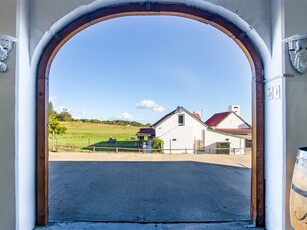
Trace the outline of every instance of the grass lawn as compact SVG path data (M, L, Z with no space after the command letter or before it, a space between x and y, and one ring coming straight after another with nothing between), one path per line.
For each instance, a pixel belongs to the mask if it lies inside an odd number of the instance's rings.
M104 147L111 147L113 151L117 147L126 148L137 148L136 141L131 141L131 137L136 137L135 134L139 131L139 127L114 125L98 124L79 122L60 122L61 125L67 128L66 134L56 136L56 143L58 146L58 150L84 150L87 146ZM108 141L110 137L114 138L118 141L114 143L109 143ZM49 146L51 150L52 141L50 136L49 141Z

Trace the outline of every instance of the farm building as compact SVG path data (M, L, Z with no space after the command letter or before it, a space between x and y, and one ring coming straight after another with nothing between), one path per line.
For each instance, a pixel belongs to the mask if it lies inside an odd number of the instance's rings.
M145 127L147 128L140 128L139 132L136 134L139 140L139 144L138 145L140 149L144 149L144 151L150 153L151 151L152 141L155 136L155 131L154 129L150 127ZM147 138L146 142L145 139L145 138Z
M201 152L212 153L244 154L245 142L246 139L251 139L251 127L240 117L238 112L231 110L223 113L215 114L205 122L202 121L199 113L191 113L183 107L179 106L175 110L167 114L147 129L141 128L137 135L142 138L147 135L159 138L164 141L164 153L197 153Z
M245 121L244 121L240 115L240 105L232 105L228 107L228 112L217 113L208 119L205 123L208 127L208 131L214 131L214 133L224 135L228 135L236 137L241 139L239 142L236 138L237 143L226 141L226 143L221 142L219 143L217 142L215 147L217 148L221 146L219 145L228 146L230 149L231 153L238 154L244 154L244 148L247 147L246 145L251 142L251 126ZM213 138L213 147L214 145L214 139L216 139L215 135L211 132L208 136L207 143L210 142L210 139Z
M207 126L206 141L206 148L216 148L225 147L230 149L230 154L244 154L244 149L246 146L246 141L251 141L251 126L245 121L244 121L240 115L240 106L234 105L228 107L228 112L216 113L205 122Z

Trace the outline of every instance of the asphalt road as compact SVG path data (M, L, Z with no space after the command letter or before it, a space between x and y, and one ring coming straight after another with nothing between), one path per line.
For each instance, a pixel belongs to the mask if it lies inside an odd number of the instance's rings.
M121 161L115 161L50 161L49 166L49 222L80 221L132 222L147 223L171 223L216 222L246 220L250 220L250 168L212 163L193 161Z

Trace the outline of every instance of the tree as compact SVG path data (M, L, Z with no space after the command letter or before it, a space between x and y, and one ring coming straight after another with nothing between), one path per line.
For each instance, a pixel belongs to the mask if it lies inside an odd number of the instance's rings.
M53 105L51 101L49 101L48 106L48 117L54 116L55 118L58 114L54 109Z
M158 149L162 151L164 143L164 141L158 138L154 138L152 142L152 145L153 149Z
M48 118L48 131L52 136L52 151L55 151L54 146L54 142L56 135L60 135L66 133L66 127L61 126L59 121L56 117L52 116Z
M73 121L72 115L66 110L68 109L63 109L63 111L55 117L60 121Z

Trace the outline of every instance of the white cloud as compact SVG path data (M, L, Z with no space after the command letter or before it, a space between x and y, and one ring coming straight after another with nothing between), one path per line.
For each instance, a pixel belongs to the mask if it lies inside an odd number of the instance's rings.
M59 113L63 111L63 109L67 109L68 112L68 109L66 107L57 105L57 99L59 99L55 96L49 96L49 102L52 102L53 108L55 111Z
M143 99L142 101L137 104L137 108L144 109L150 109L156 112L162 112L166 109L164 107L156 103L152 100L148 99Z
M53 108L57 113L60 113L64 111L65 109L68 112L76 119L86 118L87 113L88 112L84 110L80 111L69 108L65 106L59 105L57 105L57 99L59 99L55 96L50 96L49 99L50 102L52 102Z
M132 114L127 113L122 113L115 118L116 119L123 120L132 121L136 119L131 115Z

